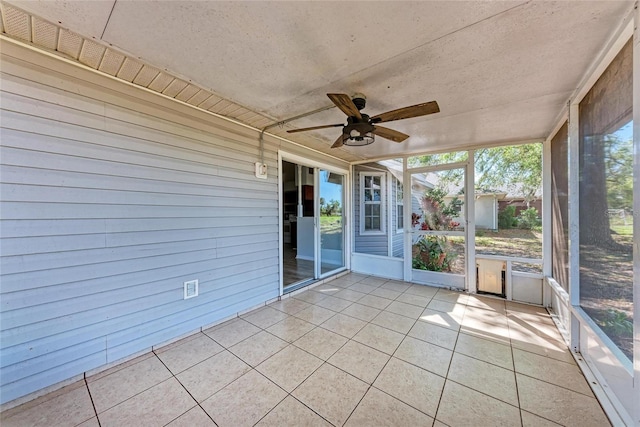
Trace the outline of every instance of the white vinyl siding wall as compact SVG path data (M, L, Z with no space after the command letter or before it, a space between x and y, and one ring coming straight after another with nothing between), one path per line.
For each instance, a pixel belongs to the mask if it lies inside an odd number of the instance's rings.
M1 259L0 367L2 403L93 369L146 350L279 296L279 240L277 162L278 139L266 138L265 160L270 171L268 180L255 179L253 165L258 159L258 132L35 52L3 41L1 100ZM199 297L183 300L183 281L199 279ZM281 145L292 152L305 153L300 147Z

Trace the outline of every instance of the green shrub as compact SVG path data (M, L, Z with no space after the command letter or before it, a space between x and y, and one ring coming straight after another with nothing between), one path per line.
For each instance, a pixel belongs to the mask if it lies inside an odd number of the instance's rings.
M518 227L522 229L526 229L530 230L541 225L541 222L538 216L538 211L533 207L532 207L522 211L521 212L518 218Z
M630 320L624 312L613 309L608 309L596 322L602 329L614 335L631 335L633 332L633 325L632 320Z
M499 229L507 229L512 228L516 220L515 216L515 212L516 208L512 205L508 205L503 210L498 213L498 225Z

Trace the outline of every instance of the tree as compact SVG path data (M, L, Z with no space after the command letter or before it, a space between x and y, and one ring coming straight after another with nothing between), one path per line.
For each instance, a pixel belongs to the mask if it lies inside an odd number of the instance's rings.
M623 209L627 211L631 211L633 207L633 143L632 138L624 139L615 134L605 136L604 141L606 180L608 205L609 209Z
M493 190L502 189L524 198L527 204L538 196L541 190L542 182L542 143L537 143L480 149L475 151L476 187ZM420 156L410 159L409 167L436 165L467 161L466 151L440 154ZM439 174L441 185L454 184L459 184L462 178L461 169L452 169Z
M337 201L333 199L326 205L325 210L325 215L328 216L333 216L340 212L340 202Z
M341 207L340 202L333 199L326 203L324 198L320 198L320 211L321 215L328 216L333 216L337 214L341 213Z
M542 182L542 144L538 143L502 147L496 147L477 150L475 155L476 177L476 187L494 189L505 189L510 193L523 197L527 205L540 194Z
M579 118L580 134L579 146L580 158L580 201L579 205L580 225L580 244L617 250L621 248L611 235L609 215L609 192L612 183L610 175L621 177L627 167L618 167L617 162L624 151L620 145L613 143L626 128L632 136L631 126L633 105L633 50L632 41L630 39L580 103L580 114ZM626 162L632 171L632 156ZM614 178L614 188L621 180Z
M453 152L419 156L408 158L408 167L434 166L452 163L465 162L468 158L468 151L463 151L461 152ZM459 185L462 181L464 177L462 169L458 168L439 172L439 184L445 187L450 184Z

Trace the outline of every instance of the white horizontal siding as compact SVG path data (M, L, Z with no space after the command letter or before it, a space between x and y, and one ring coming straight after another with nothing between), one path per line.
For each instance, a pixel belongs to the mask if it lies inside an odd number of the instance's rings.
M149 348L276 297L279 291L278 245L277 150L282 143L266 137L265 160L269 168L269 180L258 180L253 174L253 162L258 161L258 133L132 88L74 66L3 42L2 59L0 177L0 271L1 275L0 358L2 403ZM200 296L183 301L182 282L199 278ZM300 147L286 146L287 151L310 155ZM339 162L311 154L332 165Z

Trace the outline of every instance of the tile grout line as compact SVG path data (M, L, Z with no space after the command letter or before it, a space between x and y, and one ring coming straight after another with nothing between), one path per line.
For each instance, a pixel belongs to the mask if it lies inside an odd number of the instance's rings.
M419 317L414 321L412 326L408 332L404 334L403 338L383 366L376 376L369 385L366 392L364 393L362 397L346 419L345 424L353 414L369 391L373 388L389 396L394 399L395 399L425 415L429 416L429 415L410 404L396 397L391 395L383 390L379 389L380 388L374 386L375 381L377 380L388 364L394 357L398 349L402 344L407 337L409 336L408 333L418 321ZM386 354L380 350L354 340L354 341L359 343L363 345ZM370 320L362 329L368 325L371 324L378 326L381 326L372 323ZM419 368L422 369L416 365L406 362L401 359L397 358L397 359L410 364ZM435 424L435 413L433 418ZM352 375L345 371L344 372L348 374ZM382 309L381 312L386 310ZM384 328L390 330L392 329ZM398 332L393 330L392 330L394 332ZM432 372L427 370L425 371ZM395 299L392 301L396 301Z
M451 366L457 345L460 334L460 329L458 329L455 342L453 346L451 359L450 359L445 376L445 379L442 390L439 397L437 406L436 407L436 411L434 415L434 425L437 420L437 416L442 402L442 397L443 397L447 381L449 381L448 377ZM463 316L462 322L464 319L464 314Z
M91 402L95 415L99 427L101 427L101 424L93 398L88 384L86 372L85 372L83 376L84 383L90 398Z
M253 425L256 425L270 413L279 405L289 396L297 401L306 407L328 423L334 425L321 415L293 395L293 392L305 382L309 378L323 366L327 361L321 359L317 356L310 353L305 350L298 347L294 346L300 350L305 352L323 361L323 362L315 369L302 381L290 392L287 391L274 381L267 377L266 375L254 368L253 369L267 380L275 385L284 391L287 395L272 408L261 418ZM275 353L279 353L285 349L283 349ZM293 345L291 342L289 345Z
M347 341L343 344L330 355L325 359L318 358L323 362L312 372L299 384L290 392L286 392L288 391L281 388L278 384L274 383L278 387L287 393L287 395L262 417L258 422L264 418L276 408L287 396L291 396L291 397L302 404L324 420L328 422L333 425L332 423L312 409L305 404L294 396L293 397L293 392L312 376L316 372L324 365L326 364L335 368L343 372L347 375L352 376L360 381L365 382L360 379L332 364L328 361L331 357L341 350L352 338L346 337L345 336L322 327L321 325L333 318L338 314L341 314L341 310L340 312L336 312L330 317L318 325L310 322L315 327L296 339L296 341L312 332L314 330L320 328L324 330L337 335L346 339ZM283 340L283 341L287 342L287 346L270 356L271 357L281 352L287 347L291 345L317 358L318 356L307 351L301 348L290 342ZM368 384L367 391L363 395L349 415L345 421L345 424L347 421L358 406L366 394L372 386L372 384ZM313 306L324 308L333 312L333 310L327 308L317 304L323 300L314 302L310 302L303 299L295 298ZM251 368L272 383L274 382L267 377L261 372L256 369L256 366ZM259 326L254 324L262 330L277 338L281 339L273 334L265 328ZM290 316L305 321L307 321L298 317L293 314L291 314L284 312L286 314ZM354 301L349 301L351 304L344 309L349 307L355 303ZM333 295L327 295L328 298ZM370 323L372 322L367 322L365 325ZM344 315L348 317L352 316ZM228 348L224 347L228 350L229 352ZM284 319L280 321L284 321ZM247 339L251 337L245 338ZM378 351L380 350L374 349ZM250 321L247 322L251 323Z
M317 415L324 419L328 422L333 425L334 424L330 422L323 417L311 408L310 408L305 404L294 396L293 397L293 392L297 389L303 384L324 365L326 364L334 368L339 370L345 374L351 376L364 383L368 385L367 389L353 409L349 414L349 415L345 420L343 424L344 426L349 419L360 404L366 395L373 386L374 379L371 384L369 384L361 379L348 372L337 366L336 366L329 362L329 359L343 348L351 341L352 341L353 337L350 338L338 333L332 331L322 327L321 325L325 323L333 318L338 314L342 314L342 310L339 312L334 312L335 314L328 319L323 322L319 325L314 324L315 328L302 335L299 339L316 329L319 328L347 339L347 341L343 344L334 352L330 355L328 356L326 360L321 359L322 363L299 384L293 389L291 393L288 393L291 397L295 399L306 407L308 408ZM292 343L294 342L288 344L293 345L301 350L315 357L319 357L297 346L296 346ZM322 301L322 300L313 303L308 301L302 300L312 305L312 306L316 306L324 308L326 308L318 305L318 302ZM361 330L369 324L371 324L371 321L369 321L361 328L359 329ZM345 309L356 303L355 301L348 301L352 303L349 306L345 307ZM385 367L388 362L393 357L392 354L385 364ZM358 343L368 347L373 349L374 348L366 345L367 344ZM274 406L269 412L271 412L278 405ZM267 380L271 381L270 379L265 376ZM342 315L344 315L348 317L352 317L345 314ZM373 350L379 351L381 351L377 349ZM333 295L328 295L328 297L332 296ZM359 319L357 320L361 320L363 319ZM359 342L357 341L353 340L356 342ZM327 308L329 311L330 309ZM383 368L381 369L384 369L384 365ZM338 298L340 297L335 297ZM349 300L344 300L347 301ZM385 310L380 310L383 311ZM300 319L303 320L305 319ZM405 336L406 338L406 333ZM380 374L379 372L378 375ZM377 375L376 378L377 380Z
M407 337L409 332L418 321L419 317L414 321L412 326L407 333L403 334L404 336L400 343L396 347L393 352L380 370L376 376L371 382L365 393L351 412L347 418L346 423L350 417L351 417L362 401L371 388L373 388L376 380L377 380L388 364L392 359L397 351ZM384 391L380 390L382 392L413 408L414 407L413 406L401 400L396 397L390 395ZM374 324L372 322L380 313L376 317L367 323L361 330L368 325ZM379 349L375 349L371 347L366 344L360 343L361 344L378 351L380 351ZM422 413L425 413L415 408L415 409ZM433 418L435 422L435 415ZM385 311L384 308L381 312ZM379 390L376 386L375 389ZM396 299L392 300L396 302ZM401 293L399 296L403 294ZM380 325L375 325L378 326ZM396 332L398 331L393 331ZM427 415L429 414L424 414Z
M197 406L201 408L204 412L211 420L215 426L219 426L208 413L200 404L191 393L185 386L169 368L162 360L154 350L152 350L155 356L171 374L172 376L189 395L193 399ZM190 408L186 411L167 423L167 425L176 420L194 408L195 406ZM215 354L222 353L220 352ZM210 356L212 357L216 355ZM208 358L204 360L208 360ZM196 365L196 364L191 367Z
M516 389L516 394L520 419L520 425L523 427L524 425L522 414L522 408L520 400L520 393L518 385L518 381L516 373L515 359L513 346L513 342L511 338L511 326L509 325L508 316L506 313L505 316L507 319L507 329L509 333L509 341L510 353L512 358L512 362L513 372ZM506 312L506 303L505 305L505 314Z
M272 325L269 325L267 328L263 328L254 324L253 325L259 328L263 331L287 343L285 347L279 350L254 367L250 365L251 369L282 390L286 393L286 396L281 400L262 417L254 425L260 422L289 396L291 397L306 407L318 416L332 425L335 425L318 413L303 402L296 398L292 393L325 364L332 366L327 360L348 343L349 339L325 360L310 352L290 342L279 337L267 330L268 327L270 327L280 322L277 322ZM289 346L293 346L298 349L322 361L322 363L315 369L299 384L290 392L286 390L255 368L270 358L283 351ZM310 333L321 326L297 317L289 313L283 312L289 316L293 317L311 324L314 326L313 328L302 335L293 341L296 341ZM296 298L297 300L302 301L310 305L310 307L306 307L305 309L318 304L313 303ZM233 354L245 363L248 363L227 348L223 346L223 348ZM334 314L328 319L325 322L334 317L339 312L334 312ZM218 391L220 391L225 388L230 384L237 380L236 379ZM244 339L244 341L256 335L257 333ZM322 329L332 333L335 333L324 328ZM324 308L325 307L319 306L318 307ZM285 318L280 321L286 320ZM244 320L250 323L250 321ZM343 335L337 334L335 334L341 336ZM305 310L303 309L299 311Z

